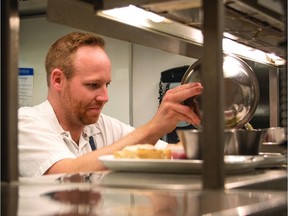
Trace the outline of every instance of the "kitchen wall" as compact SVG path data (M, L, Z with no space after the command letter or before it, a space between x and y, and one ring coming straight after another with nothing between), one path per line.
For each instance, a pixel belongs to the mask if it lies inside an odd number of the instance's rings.
M103 111L106 114L113 116L126 123L129 123L136 127L141 125L149 120L157 110L158 106L158 94L160 75L161 72L167 69L184 65L189 65L197 60L173 54L159 50L141 46L118 40L111 38L105 37L107 44L106 49L112 63L112 83L109 90L109 95L110 99ZM32 99L28 105L35 105L45 100L47 93L46 76L44 64L46 53L50 45L59 37L76 29L52 23L46 21L45 17L35 17L31 18L22 18L20 25L20 44L19 67L26 67L34 69L34 82Z
M197 60L186 57L172 54L163 51L137 45L133 45L133 68L132 66L133 73L133 120L135 125L138 126L144 123L153 116L153 115L157 110L159 102L158 101L160 75L162 71L179 66L190 65Z

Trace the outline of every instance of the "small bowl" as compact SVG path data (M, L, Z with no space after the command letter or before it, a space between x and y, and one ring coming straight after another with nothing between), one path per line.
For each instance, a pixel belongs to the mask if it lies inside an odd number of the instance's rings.
M270 145L268 144L272 145L274 144L276 145L284 143L286 141L287 143L287 128L281 127L272 127L267 129L267 132L264 139L264 143L262 144Z
M196 129L186 129L182 130L177 130L176 132L179 138L181 143L183 144L184 150L186 154L187 159L202 159L202 143L200 140L201 131ZM226 146L233 140L233 136L234 136L233 130L225 130L224 135L224 147L226 150ZM214 142L211 142L211 146L213 143Z
M187 157L183 146L179 147L175 147L177 148L173 147L170 147L171 153L172 160L173 159L187 159Z
M232 141L227 145L224 151L225 156L226 155L257 155L259 154L259 150L261 147L263 143L267 130L265 129L255 129L251 130L237 129L239 130L234 130L234 133Z

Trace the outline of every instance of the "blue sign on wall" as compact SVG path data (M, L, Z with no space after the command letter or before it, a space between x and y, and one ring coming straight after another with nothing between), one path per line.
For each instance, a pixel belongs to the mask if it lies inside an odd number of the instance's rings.
M34 69L32 68L19 68L18 83L18 99L19 107L32 105L33 91L33 87Z
M32 68L19 68L19 75L22 76L33 76L34 74L34 69Z

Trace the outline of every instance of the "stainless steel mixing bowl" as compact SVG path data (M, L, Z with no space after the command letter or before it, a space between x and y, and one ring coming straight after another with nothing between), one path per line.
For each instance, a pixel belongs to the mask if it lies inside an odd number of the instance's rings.
M258 81L252 69L249 65L239 58L231 55L224 54L223 59L223 68L224 86L225 84L224 93L224 113L225 129L237 129L241 128L248 123L254 114L258 104L259 98L259 86ZM189 67L185 73L182 79L181 84L193 82L202 82L201 77L202 70L201 69L201 64L202 60L200 59ZM201 101L202 95L185 100L184 104L185 104L193 108L193 110L199 115L200 120L203 114ZM201 125L194 124L195 128L202 129ZM204 90L205 92L205 85Z

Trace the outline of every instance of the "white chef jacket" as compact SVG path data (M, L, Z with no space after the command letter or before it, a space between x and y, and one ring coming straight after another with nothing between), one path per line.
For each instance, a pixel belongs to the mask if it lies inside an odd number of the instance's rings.
M19 170L20 176L36 176L43 175L53 164L62 159L69 158L75 158L88 152L92 151L89 142L89 138L91 135L98 149L102 148L113 143L122 137L134 130L134 128L129 125L123 123L116 119L103 114L101 114L97 123L85 126L78 145L73 141L69 131L64 131L57 119L53 109L48 100L34 107L23 107L18 110L18 126ZM167 146L167 143L159 140L156 145L157 147L162 148Z

